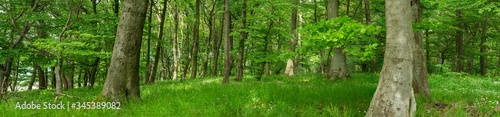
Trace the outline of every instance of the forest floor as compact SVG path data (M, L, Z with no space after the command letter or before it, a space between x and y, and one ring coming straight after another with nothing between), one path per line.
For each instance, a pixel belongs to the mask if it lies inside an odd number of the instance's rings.
M299 74L292 79L281 75L263 77L262 81L258 81L250 76L245 77L242 82L232 82L222 86L220 77L210 77L181 81L160 81L153 85L141 85L142 102L122 103L119 110L107 109L80 109L70 108L69 104L65 109L55 110L44 109L43 103L59 103L68 104L88 102L94 100L103 87L98 87L94 89L80 88L64 91L66 95L56 100L54 90L18 92L14 95L7 94L11 97L7 101L3 100L0 103L0 116L168 116L277 116L363 116L368 108L378 82L378 76L371 74L353 74L351 79L334 81L326 79L318 74ZM500 116L500 78L490 78L474 76L450 75L431 75L429 79L434 100L426 104L421 98L417 98L417 116L496 116ZM41 104L43 109L15 109L18 103L22 104L27 103Z

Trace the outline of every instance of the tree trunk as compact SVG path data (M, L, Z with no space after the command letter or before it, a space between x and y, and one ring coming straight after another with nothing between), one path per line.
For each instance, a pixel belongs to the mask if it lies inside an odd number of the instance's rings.
M164 27L165 17L167 6L167 1L164 1L163 6L163 7L160 20L159 35L159 40L160 41L156 42L156 51L153 64L153 67L148 79L147 80L148 82L146 83L154 83L156 78L155 79L158 67L159 59L159 58L161 54L162 47L159 42L163 40L163 33Z
M224 14L221 14L220 23L221 26L216 39L213 41L215 41L214 46L214 57L215 57L214 59L213 70L212 74L215 76L219 75L218 74L218 65L220 53L220 50L222 42L224 27Z
M364 0L365 8L365 14L366 20L366 24L369 25L371 24L371 19L370 4L370 0ZM370 71L371 73L375 73L377 70L376 71L377 67L376 60L376 56L371 60L370 61Z
M153 6L153 0L150 0L151 5L150 3L148 10L149 8L148 21L148 32L147 47L146 56L143 58L146 58L146 70L145 74L144 81L146 84L150 83L151 72L150 57L151 44L152 26Z
M244 57L245 51L244 53L245 47L246 31L241 31L240 34L240 38L238 52L239 53L237 67L237 75L235 80L237 81L241 81L243 76L244 70ZM241 1L243 2L242 9L243 9L241 15L242 20L241 25L241 30L245 30L246 28L246 0Z
M487 62L486 58L487 58L485 54L486 54L487 50L487 48L485 44L486 43L487 35L487 28L488 28L487 24L488 18L488 14L485 14L484 16L486 21L483 23L482 28L481 38L480 47L480 74L483 76L487 74Z
M67 86L65 86L65 89L72 89L74 88L73 84L74 84L73 80L74 76L74 65L72 61L69 61L67 67L69 68L65 68L64 74L65 72L64 76L66 83Z
M343 52L343 48L334 48L335 52L334 56L332 57L331 58L328 76L328 78L333 79L341 78L345 78L349 77L349 74L346 63L346 54L347 53ZM328 4L327 11L328 19L330 19L338 17L338 15L339 5L337 0L328 0Z
M47 79L44 71L39 65L36 65L36 68L38 73L38 77L39 81L38 79L39 84L38 86L39 90L43 90L47 88L47 81L46 83Z
M457 54L456 65L456 72L463 72L464 67L463 62L462 63L464 53L463 44L463 32L461 30L457 30L456 33L456 50ZM462 10L458 10L456 11L456 15L458 19L458 20L462 19L462 14L463 16ZM459 29L463 28L463 24L462 23L458 23L457 26Z
M412 73L413 69L412 60L413 62L412 53L413 35L411 15L411 8L409 0L386 0L385 5L386 28L387 28L386 48L384 58L384 64L380 76L379 82L375 93L365 117L413 117L416 109L416 104L414 98L412 87Z
M36 66L35 62L33 62L33 69L32 73L31 78L28 85L28 90L32 90L33 85L35 81L36 75L37 74L35 68L37 68L37 64Z
M62 80L63 78L61 70L62 64L61 66L62 60L61 58L58 58L54 73L55 73L56 83L55 81L56 87L56 92L58 93L62 93L62 87L63 89L62 84L63 83Z
M144 25L148 3L148 0L123 0L123 9L121 13L120 21L117 30L115 44L113 48L113 52L111 60L111 64L108 70L108 74L102 91L99 97L105 98L109 98L113 101L118 102L123 102L127 99L140 100L139 67L140 51Z
M192 67L191 78L195 79L197 75L197 67L199 44L199 35L200 11L200 0L196 0L195 12L195 22L193 30L193 38L192 61Z
M290 39L290 44L289 51L294 52L295 48L295 47L297 43L295 40L295 39L297 36L295 30L297 26L297 7L294 6L292 9L291 21L291 25L290 36L291 34L293 38ZM295 68L293 59L292 58L288 58L286 68L284 74L289 76L292 77L294 76L294 68ZM293 3L294 5L298 5L299 1L300 0L294 0Z
M231 0L225 0L224 6L225 6L224 20L225 18L224 26L225 39L224 50L224 75L222 83L225 84L225 83L229 83L230 71L231 71L230 66L231 68L231 60L230 56L231 56L229 52L230 52L230 43L231 45L230 38L230 27L231 23L230 16L230 8L229 1Z
M175 80L176 80L178 75L177 76L178 66L177 48L178 38L178 31L179 21L179 17L178 13L179 11L177 7L179 6L175 5L174 6L174 35L172 48L173 58L173 63L172 67L173 71L172 79Z
M0 99L3 99L4 90L3 85L4 87L4 81L3 83L4 79L4 73L5 69L4 71L4 66L0 64Z
M100 59L98 56L94 62L89 74L88 79L88 85L89 87L87 88L92 89L95 83L95 81L98 69L99 67Z
M417 30L414 34L413 57L413 73L412 79L413 79L412 83L413 89L415 94L419 94L427 101L431 101L431 97L432 98L428 82L428 73L426 63L426 59L424 55L423 40L422 36L422 32L421 30ZM421 7L420 0L412 0L412 14L414 21L414 23L419 23L419 25L422 21L421 14L422 16L422 11Z
M52 81L51 79L51 85L52 89L57 89L57 84L56 86L57 82L57 77L56 79L57 76L55 70L56 72L56 67L51 67L51 74L52 72L51 77Z

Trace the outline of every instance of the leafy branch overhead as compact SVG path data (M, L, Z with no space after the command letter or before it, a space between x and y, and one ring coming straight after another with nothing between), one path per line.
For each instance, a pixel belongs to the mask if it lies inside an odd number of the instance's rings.
M361 23L351 19L347 17L340 17L329 20L321 21L313 24L307 25L300 30L307 36L302 41L303 47L301 50L302 53L312 50L316 50L324 48L343 48L343 51L355 56L360 56L362 61L366 61L371 59L375 56L374 53L378 46L380 42L376 38L377 35L384 30L381 26L367 25Z

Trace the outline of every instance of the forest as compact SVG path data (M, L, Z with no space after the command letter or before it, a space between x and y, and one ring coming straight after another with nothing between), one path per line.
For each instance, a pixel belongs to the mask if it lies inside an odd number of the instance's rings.
M0 116L220 116L268 116L399 117L432 116L485 117L500 116L500 3L496 0L0 0L0 83Z

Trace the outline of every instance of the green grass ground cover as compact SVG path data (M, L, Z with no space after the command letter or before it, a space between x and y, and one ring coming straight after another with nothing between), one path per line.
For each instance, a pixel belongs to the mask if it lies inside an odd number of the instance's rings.
M87 110L83 109L43 110L33 110L15 109L17 102L23 103L25 101L38 103L49 102L54 103L55 95L52 90L40 91L30 91L20 92L10 98L7 102L3 101L0 104L0 116L307 116L364 116L376 88L378 76L370 74L353 74L351 79L334 81L324 79L320 74L300 74L292 79L281 75L265 77L260 82L248 75L242 82L233 82L222 86L220 77L199 78L194 80L159 82L153 85L141 85L142 103L135 102L123 103L120 110L102 109ZM417 116L500 116L500 78L490 78L471 76L454 76L432 75L429 80L434 101L429 103L418 100ZM78 97L79 99L73 97L63 96L57 100L70 103L92 101L99 93L102 87L98 87L92 90L85 88L81 88L65 91L65 94Z

